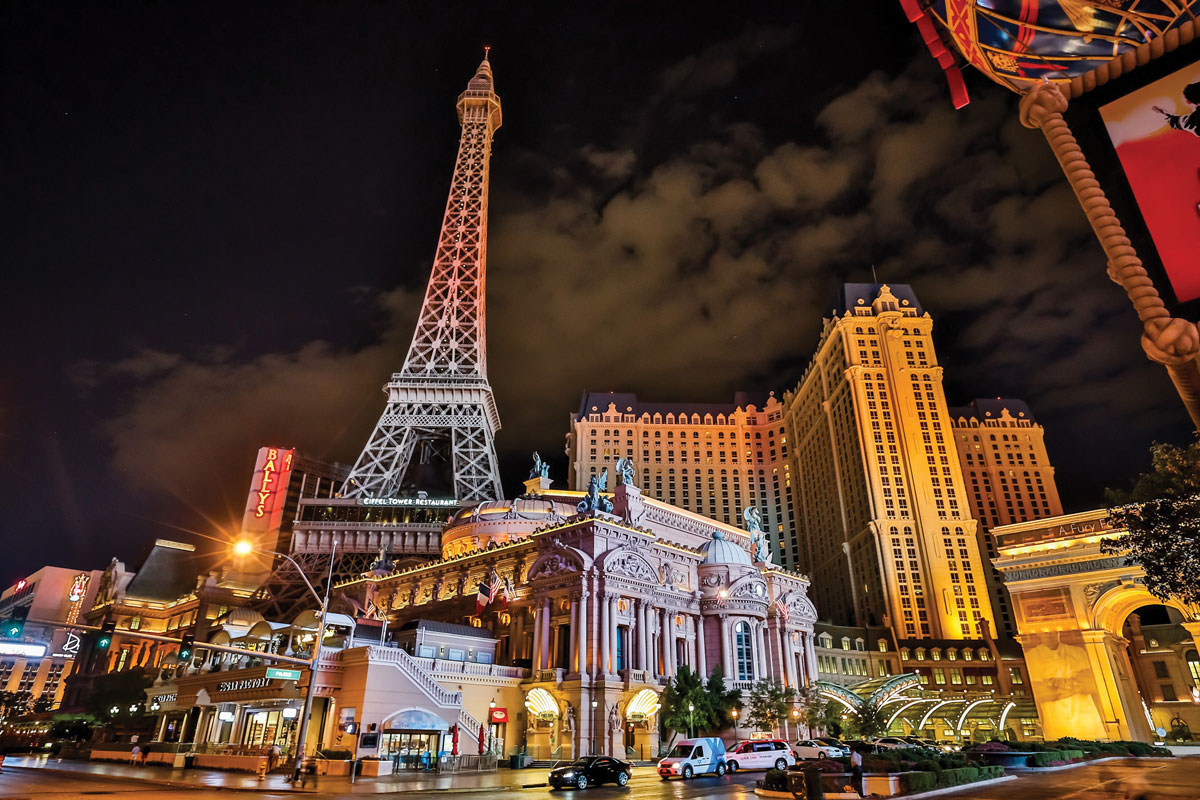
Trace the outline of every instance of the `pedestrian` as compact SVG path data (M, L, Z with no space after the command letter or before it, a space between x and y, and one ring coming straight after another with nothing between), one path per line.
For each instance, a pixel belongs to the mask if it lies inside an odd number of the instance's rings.
M140 757L141 749L138 744L134 743L131 751L130 760L130 764L136 766L140 766Z
M148 763L148 759L150 754L151 748L148 743L141 751L140 758L140 765L144 766Z
M850 760L852 771L852 785L859 796L863 796L863 761L862 754L857 749L853 749L851 753Z
M268 772L273 771L278 763L281 752L279 745L276 743L270 746L268 753Z
M318 788L317 771L317 762L315 757L309 757L304 760L301 772L300 783L300 788L306 788L309 779L311 778L314 791Z

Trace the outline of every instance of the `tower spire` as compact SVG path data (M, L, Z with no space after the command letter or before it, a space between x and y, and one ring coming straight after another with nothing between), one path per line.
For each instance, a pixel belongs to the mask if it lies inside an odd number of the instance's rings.
M401 371L394 374L384 389L387 399L385 410L346 482L343 493L346 497L390 497L413 491L450 492L461 501L478 501L502 496L493 438L500 424L486 370L485 289L489 167L492 137L502 122L500 100L494 91L492 70L486 54L456 105L462 129L456 162L430 278L411 344Z

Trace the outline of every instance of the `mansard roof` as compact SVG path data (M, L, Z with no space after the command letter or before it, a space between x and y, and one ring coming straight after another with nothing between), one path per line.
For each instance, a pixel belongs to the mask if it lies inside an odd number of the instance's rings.
M994 421L1001 419L1005 409L1015 420L1026 421L1036 424L1036 420L1030 408L1025 401L1019 399L999 397L995 398L979 398L972 400L967 406L953 407L949 409L950 417L952 421L964 418L968 420L974 419L980 422Z

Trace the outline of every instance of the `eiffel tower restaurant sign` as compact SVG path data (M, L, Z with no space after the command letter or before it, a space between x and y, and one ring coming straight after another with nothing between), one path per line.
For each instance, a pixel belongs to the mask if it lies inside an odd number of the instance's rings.
M243 531L249 533L277 532L281 525L295 451L274 447L261 447L258 453L242 525Z

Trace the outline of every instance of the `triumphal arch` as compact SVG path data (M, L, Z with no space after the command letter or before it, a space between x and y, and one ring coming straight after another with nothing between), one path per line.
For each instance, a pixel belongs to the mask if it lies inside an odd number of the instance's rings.
M1158 598L1145 589L1143 569L1122 554L1106 552L1101 543L1125 536L1103 509L994 528L997 556L993 562L1010 593L1033 692L1047 741L1064 736L1105 740L1152 740L1164 721L1195 714L1197 676L1188 672L1188 659L1178 680L1185 693L1168 692L1150 668L1160 653L1171 653L1151 637L1155 650L1142 638L1135 615L1131 636L1130 618L1140 608L1165 605L1184 630L1179 633L1189 660L1200 637L1200 610L1171 598Z

